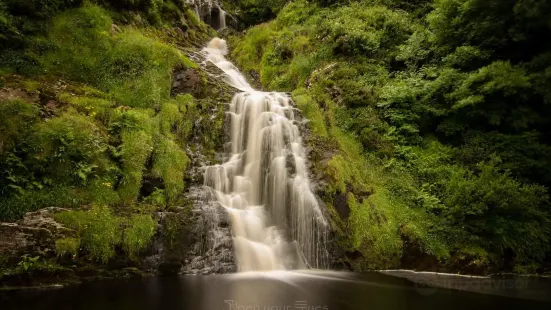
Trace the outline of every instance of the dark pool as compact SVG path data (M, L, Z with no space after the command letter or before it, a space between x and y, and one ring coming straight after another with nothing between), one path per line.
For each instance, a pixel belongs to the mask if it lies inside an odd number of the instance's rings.
M0 293L0 309L53 309L58 310L69 309L120 310L159 309L220 310L318 310L375 309L505 309L551 309L551 286L549 281L533 278L473 279L454 277L439 277L437 281L426 281L431 276L423 275L421 281L416 281L416 275L391 275L379 273L356 274L352 273L320 272L273 272L229 275L194 276L88 283L53 290ZM433 285L445 286L453 289L437 288Z

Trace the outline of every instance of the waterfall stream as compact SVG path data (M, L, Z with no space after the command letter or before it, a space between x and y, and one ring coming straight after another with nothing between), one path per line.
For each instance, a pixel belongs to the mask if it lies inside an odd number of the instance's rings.
M229 113L231 121L231 152L223 164L206 167L204 175L204 184L230 216L235 257L238 271L260 271L284 269L315 268L326 268L328 263L326 246L328 225L322 214L316 198L311 189L306 162L306 156L291 100L286 94L275 92L263 92L254 90L235 66L225 58L227 48L225 40L214 38L203 51L207 61L211 62L223 71L225 81L242 92L235 95L229 106Z

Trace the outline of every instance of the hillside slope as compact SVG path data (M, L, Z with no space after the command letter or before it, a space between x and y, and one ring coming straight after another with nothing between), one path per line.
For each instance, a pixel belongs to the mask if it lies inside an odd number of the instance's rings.
M551 47L545 38L550 32L551 7L547 1L428 0L298 1L287 2L238 1L243 19L251 5L263 8L269 3L276 19L253 27L232 40L234 59L245 72L258 77L266 89L292 92L297 105L309 120L312 169L317 175L320 195L329 207L336 230L336 238L347 251L342 260L358 270L401 267L469 273L510 272L532 273L549 271L550 247L550 214L548 192L551 179L550 90ZM251 23L268 20L268 18L252 18Z

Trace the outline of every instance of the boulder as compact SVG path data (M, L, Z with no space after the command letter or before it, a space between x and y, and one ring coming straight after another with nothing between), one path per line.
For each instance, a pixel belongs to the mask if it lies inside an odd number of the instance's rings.
M8 258L8 260L19 260L21 256L26 255L32 256L51 257L55 256L55 241L60 238L69 237L75 237L76 231L67 228L54 220L52 214L65 209L57 208L47 208L34 212L30 212L26 213L23 219L16 223L0 223L0 256Z
M181 69L174 72L172 87L171 91L173 95L190 93L192 95L196 98L200 98L204 97L204 91L205 81L200 71L191 67L186 69Z

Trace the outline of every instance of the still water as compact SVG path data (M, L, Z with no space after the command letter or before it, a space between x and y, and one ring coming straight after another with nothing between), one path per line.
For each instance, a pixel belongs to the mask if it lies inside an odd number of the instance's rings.
M54 290L11 293L0 293L0 310L16 309L57 310L71 309L102 310L178 309L203 310L283 310L414 309L551 309L551 293L549 281L534 278L489 280L453 278L440 278L440 285L471 290L470 291L439 288L413 282L410 275L405 277L376 273L361 274L329 272L259 272L228 275L192 276L121 281L108 281L82 284ZM485 291L484 295L472 291Z

